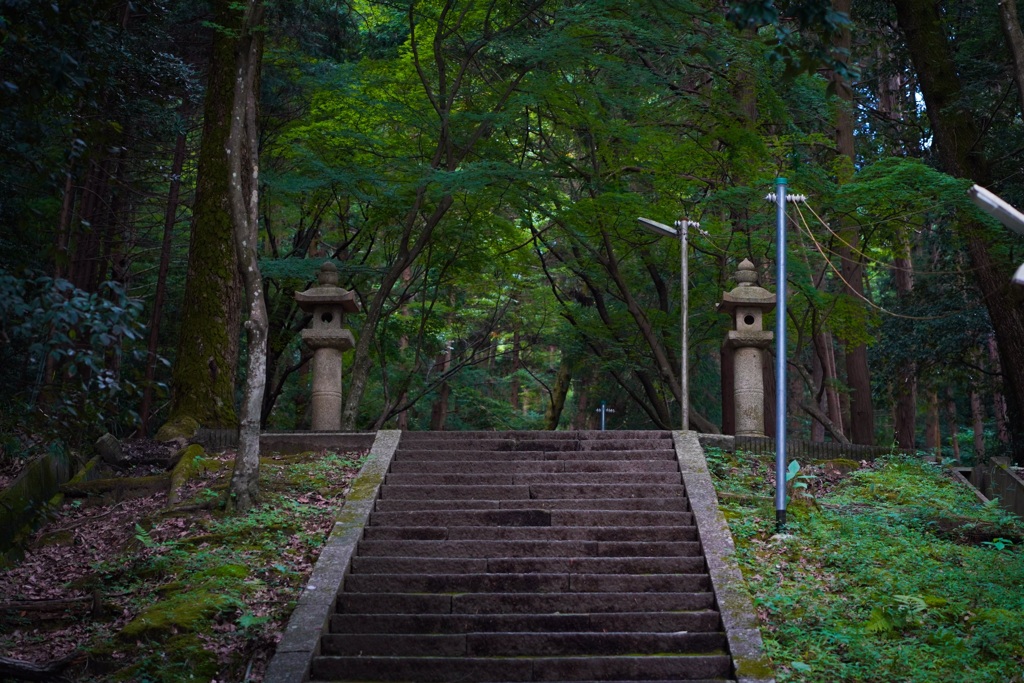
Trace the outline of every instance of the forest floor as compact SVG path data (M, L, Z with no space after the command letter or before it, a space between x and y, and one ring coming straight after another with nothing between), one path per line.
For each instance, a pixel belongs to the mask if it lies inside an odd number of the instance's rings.
M774 534L773 457L708 450L708 461L737 544L738 557L758 609L767 651L776 666L779 683L867 681L1024 683L1024 541L1024 522L991 504L984 505L939 467L911 458L884 458L874 462L840 462L838 467L805 465L792 479L789 535ZM93 497L66 499L33 536L24 561L0 572L0 656L35 662L61 661L68 681L209 682L260 681L290 613L365 454L321 451L293 456L271 455L261 460L261 505L242 515L219 511L234 452L204 454L175 505L162 492L116 501ZM153 474L144 468L127 474Z
M158 682L197 681L260 681L276 643L366 453L311 452L293 456L271 455L261 459L261 504L242 515L220 511L234 456L232 451L202 455L195 463L194 475L179 492L179 502L169 505L166 491L115 500L105 497L66 498L31 539L23 561L0 572L0 656L38 663L60 661L65 680ZM122 475L143 477L156 472L137 468Z
M953 479L948 470L918 458L890 456L871 462L834 461L838 466L803 466L790 480L787 534L776 535L773 460L759 456L708 449L707 456L723 510L736 541L738 559L759 614L766 651L773 662L779 683L854 683L899 681L903 683L1024 683L1024 521L993 503L982 504L971 489Z

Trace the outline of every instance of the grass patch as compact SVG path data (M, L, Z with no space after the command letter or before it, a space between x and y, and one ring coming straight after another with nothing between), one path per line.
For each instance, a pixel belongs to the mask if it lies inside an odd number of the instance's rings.
M759 612L766 650L776 667L779 682L827 683L893 681L908 683L1007 683L1024 681L1024 555L1019 540L1024 533L1024 523L993 505L984 505L940 468L914 458L888 457L844 475L827 467L803 466L809 488L795 494L789 508L790 538L776 536L773 501L724 496L722 505L737 544L737 556ZM709 449L709 465L717 488L728 493L767 496L774 490L774 456L735 455Z

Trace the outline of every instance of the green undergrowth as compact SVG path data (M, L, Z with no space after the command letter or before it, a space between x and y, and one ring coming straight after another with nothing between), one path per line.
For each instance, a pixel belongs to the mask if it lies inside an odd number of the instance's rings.
M773 455L729 454L710 449L707 458L737 545L737 556L758 610L767 652L775 664L778 682L1019 683L1024 681L1024 527L1020 518L1004 512L994 503L984 504L940 467L909 457L887 457L845 474L827 466L802 466L799 475L806 487L790 488L787 536L775 535Z

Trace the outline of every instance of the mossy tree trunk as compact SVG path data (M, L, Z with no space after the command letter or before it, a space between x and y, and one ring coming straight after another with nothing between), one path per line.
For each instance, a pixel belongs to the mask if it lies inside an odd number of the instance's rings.
M257 120L258 87L263 45L262 33L259 29L263 11L262 0L248 0L237 47L231 118L227 143L229 202L233 228L234 245L244 288L247 316L245 327L247 335L247 372L241 408L239 443L230 489L236 508L244 511L254 504L258 496L259 442L262 406L266 383L268 318L257 254L259 235L259 171L258 154L259 134Z
M212 0L215 25L204 107L204 126L198 161L196 194L193 211L187 276L178 346L172 369L172 402L170 420L186 416L194 418L204 427L229 428L238 425L234 399L240 316L240 282L237 257L232 238L232 220L229 205L229 168L225 152L230 130L236 63L236 49L242 17L230 0Z

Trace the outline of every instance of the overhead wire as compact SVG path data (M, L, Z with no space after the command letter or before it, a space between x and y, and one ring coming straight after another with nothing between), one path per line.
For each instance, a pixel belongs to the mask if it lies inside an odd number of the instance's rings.
M864 251L858 249L831 228L831 226L809 205L805 203L805 205L823 227L840 242L851 250L851 253L867 261L889 269L909 271L918 276L945 275L958 275L973 271L974 268L954 270L955 271L942 271L930 270L924 271L905 268L871 257ZM836 256L842 256L829 248L828 251Z
M800 218L799 222L794 220L794 222L801 231L808 236L832 272L846 285L847 289L871 307L886 315L893 317L910 320L925 321L941 320L963 314L965 310L954 311L940 316L915 316L898 313L881 306L872 301L852 286L827 256L822 246L814 235L798 203L793 203ZM816 213L809 207L807 208L817 217Z

